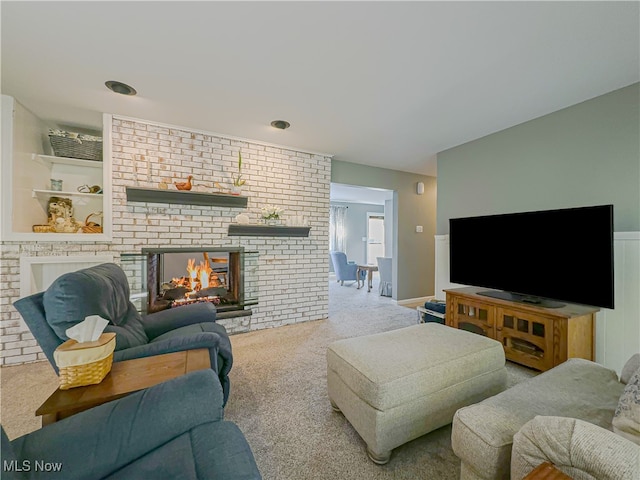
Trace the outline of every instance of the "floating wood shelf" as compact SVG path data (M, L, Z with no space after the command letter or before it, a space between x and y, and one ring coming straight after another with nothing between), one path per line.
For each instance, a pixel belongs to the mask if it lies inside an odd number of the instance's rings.
M252 225L230 224L228 230L228 236L259 236L282 237L309 237L310 227L286 226L256 225Z
M236 195L208 193L173 190L165 190L149 188L142 188L126 187L127 202L140 202L161 203L191 205L208 206L235 207L247 207L248 197Z

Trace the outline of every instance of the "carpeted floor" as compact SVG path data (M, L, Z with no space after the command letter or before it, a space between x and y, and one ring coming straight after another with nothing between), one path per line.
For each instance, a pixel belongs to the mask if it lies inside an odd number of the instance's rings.
M377 276L371 292L351 286L341 286L334 281L329 281L330 299L328 319L231 336L235 362L231 374L231 396L225 410L225 417L239 425L251 446L259 468L265 480L436 479L457 479L459 475L459 462L450 448L450 426L444 427L394 450L390 463L383 466L374 465L366 456L364 443L343 416L331 410L326 391L326 346L334 340L391 330L415 324L418 318L415 309L398 306L389 298L377 295ZM56 378L47 362L2 368L1 421L11 439L40 427L32 413L56 387ZM535 374L532 370L508 363L509 384L515 384Z
M391 299L377 295L376 283L372 292L330 281L329 319L239 335L232 337L235 361L231 375L232 391L225 415L240 426L252 447L259 467L266 480L305 479L321 480L382 479L457 479L459 475L459 462L450 448L450 426L444 427L394 450L390 463L383 466L374 465L366 456L364 443L343 416L331 409L326 391L326 346L334 340L391 330L416 324L416 310L398 306ZM514 384L534 374L529 369L509 364L509 383Z

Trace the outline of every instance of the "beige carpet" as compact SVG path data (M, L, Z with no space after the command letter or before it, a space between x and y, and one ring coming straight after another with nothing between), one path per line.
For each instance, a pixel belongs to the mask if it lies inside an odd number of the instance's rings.
M326 346L334 340L395 329L415 324L417 320L416 310L398 306L391 299L378 296L375 282L372 292L333 282L329 283L330 295L329 319L236 335L231 337L234 351L234 364L231 374L231 395L225 411L226 418L237 423L244 433L253 450L259 468L265 480L436 479L458 479L459 462L450 448L450 426L444 427L394 450L390 463L379 467L367 459L364 443L342 415L331 410L326 392ZM56 378L49 364L42 363L1 368L2 382L2 424L11 439L40 427L34 411L56 387ZM534 375L533 371L509 363L508 368L510 385Z

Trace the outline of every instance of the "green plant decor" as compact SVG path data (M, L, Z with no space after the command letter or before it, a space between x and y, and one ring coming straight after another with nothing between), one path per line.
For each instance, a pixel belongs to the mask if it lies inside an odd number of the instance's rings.
M246 182L246 180L242 178L242 160L241 151L239 151L238 154L238 174L236 175L232 175L233 182L233 186L238 187L239 187L243 186Z

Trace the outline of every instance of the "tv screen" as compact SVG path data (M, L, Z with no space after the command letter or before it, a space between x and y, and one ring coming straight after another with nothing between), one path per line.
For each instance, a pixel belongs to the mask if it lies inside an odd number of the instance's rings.
M450 280L455 283L504 291L506 294L489 291L482 293L518 301L538 303L539 297L566 302L609 308L614 308L613 247L613 205L597 206L450 219ZM558 307L562 305L543 301L542 306Z

